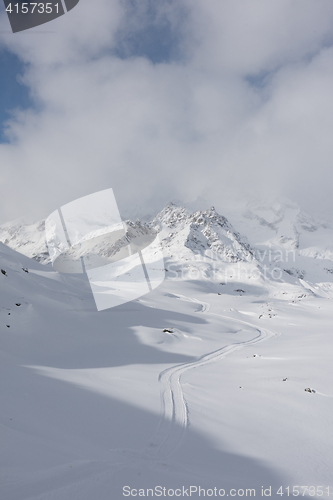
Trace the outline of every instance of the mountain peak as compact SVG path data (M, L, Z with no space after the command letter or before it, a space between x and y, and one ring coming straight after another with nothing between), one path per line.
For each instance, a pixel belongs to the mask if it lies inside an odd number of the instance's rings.
M245 238L241 237L228 220L217 212L214 206L204 211L198 210L191 214L183 207L175 205L174 203L170 203L152 220L151 225L160 232L162 243L162 247L167 251L169 255L181 255L186 249L192 253L199 253L203 254L208 251L215 253L218 258L227 262L232 262L251 259L252 253L250 246Z
M165 207L151 222L150 224L154 226L160 224L165 225L169 227L173 227L178 224L186 220L188 216L188 212L184 207L177 205L170 201Z

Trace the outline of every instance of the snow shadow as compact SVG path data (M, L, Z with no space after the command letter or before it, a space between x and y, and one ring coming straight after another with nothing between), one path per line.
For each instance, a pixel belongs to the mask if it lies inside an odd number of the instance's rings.
M224 489L229 497L231 489L255 489L257 497L261 497L261 487L272 488L271 498L281 498L276 493L279 487L297 483L290 478L282 477L268 466L253 458L226 451L201 434L188 427L183 440L169 456L163 456L163 446L158 460L149 456L151 438L161 418L156 414L112 398L106 397L65 382L41 376L28 369L13 366L9 370L6 389L2 395L2 407L7 411L1 413L1 430L3 479L0 486L0 497L9 500L48 499L77 500L106 500L123 498L123 486L139 489L153 488L160 486L170 489L197 487L207 489ZM193 493L191 498L199 498L198 494ZM177 423L174 428L177 433Z
M207 322L204 318L145 306L136 301L101 312L87 310L83 308L80 312L74 311L64 311L62 307L56 308L48 303L36 305L34 311L30 314L31 320L25 324L23 329L20 325L15 326L14 310L12 316L12 326L10 330L4 332L3 342L7 352L18 356L22 365L36 365L72 369L111 367L135 364L175 364L193 361L194 357L181 354L164 352L152 346L142 344L138 339L133 330L138 325L156 330L157 335L168 325L180 322L199 325Z
M36 371L36 367L49 367L72 370L79 369L123 367L126 373L130 365L144 365L147 371L155 364L173 365L194 360L192 356L163 352L156 348L140 343L133 330L139 326L159 330L175 322L199 325L208 324L204 316L151 307L147 296L145 303L137 301L99 313L95 310L92 294L84 282L79 285L76 278L64 278L35 266L36 273L22 271L25 259L17 262L3 259L3 265L8 264L8 276L2 275L0 286L3 303L11 303L11 316L2 306L1 313L11 325L10 329L1 327L0 374L2 382L0 389L1 407L0 415L1 469L0 498L8 500L92 500L119 500L123 498L122 487L128 485L134 488L153 488L159 485L168 489L188 488L192 485L204 488L224 488L227 494L230 489L256 489L256 497L261 496L261 486L276 488L296 484L296 478L282 478L266 464L252 458L229 452L208 437L188 426L184 434L182 424L174 421L164 440L151 441L160 421L158 402L159 392L157 377L154 381L156 388L145 390L128 372L122 392L117 398L108 394L97 393L98 387L88 389L64 379L60 380ZM139 385L134 406L133 389L134 381ZM151 395L158 400L153 405L148 401ZM16 298L20 298L20 306L15 305ZM183 441L173 438L184 435ZM271 498L281 498L272 493ZM110 379L110 385L118 383Z

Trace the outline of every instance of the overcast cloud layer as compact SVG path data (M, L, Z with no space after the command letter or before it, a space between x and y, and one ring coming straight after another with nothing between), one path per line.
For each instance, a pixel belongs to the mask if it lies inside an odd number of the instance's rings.
M63 204L90 193L110 187L114 189L121 211L129 213L139 207L141 211L153 212L173 198L189 202L202 196L221 209L234 199L239 200L255 192L267 198L279 195L289 196L313 213L330 215L333 205L332 188L333 126L333 3L329 0L125 0L81 0L78 6L66 15L33 31L55 31L42 34L0 34L0 45L15 53L27 64L23 83L29 87L35 108L14 114L6 129L8 143L0 144L0 223L27 214L41 219ZM9 23L3 11L0 18L0 31L9 31Z

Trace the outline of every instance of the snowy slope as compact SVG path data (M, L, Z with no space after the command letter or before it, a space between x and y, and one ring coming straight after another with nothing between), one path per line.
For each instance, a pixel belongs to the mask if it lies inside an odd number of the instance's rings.
M17 220L12 222L7 223L0 226L0 241L11 248L29 257L42 262L50 262L45 240L45 225L44 221L28 224L21 220Z
M260 202L254 202L248 203L247 208L240 219L237 222L248 237L254 246L270 245L287 249L305 249L310 242L314 243L319 233L326 235L326 242L332 234L332 229L328 227L326 223L315 219L304 211L295 203L287 200L268 203Z
M143 491L140 496L148 496L147 489L160 486L172 491L192 488L192 498L199 498L197 488L225 490L225 496L246 496L239 489L255 489L257 497L262 497L261 488L272 488L271 498L282 498L277 492L283 487L284 495L296 485L333 487L331 477L333 462L331 418L333 400L332 383L332 343L331 326L333 318L331 299L305 289L303 280L287 274L285 280L267 279L261 270L256 276L236 274L223 283L214 273L212 248L219 248L221 269L262 268L264 263L252 258L254 242L240 235L227 220L212 210L189 215L182 208L169 206L146 227L134 222L128 231L137 232L159 229L170 270L165 281L157 290L134 302L98 313L85 277L59 274L0 243L0 291L1 387L0 428L1 456L0 498L7 500L60 500L122 499L124 486ZM190 264L207 273L192 275L175 273ZM303 498L324 497L309 490Z
M281 269L283 281L299 282L316 293L326 297L333 297L332 289L333 263L333 228L326 222L315 219L300 208L297 204L287 200L271 202L252 202L247 205L247 209L242 213L234 213L231 219L240 232L244 233L255 250L256 259L270 267L274 266Z

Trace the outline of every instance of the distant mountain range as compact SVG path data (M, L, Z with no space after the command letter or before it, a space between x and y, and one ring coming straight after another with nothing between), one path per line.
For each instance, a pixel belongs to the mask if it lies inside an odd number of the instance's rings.
M249 203L243 212L235 213L227 218L217 213L214 207L204 211L191 212L181 206L170 203L149 222L126 221L127 230L125 240L118 244L124 245L135 238L149 233L158 232L170 277L177 276L186 279L203 279L227 281L233 278L240 282L249 279L259 279L266 283L272 282L305 288L307 292L326 297L333 297L333 229L327 224L314 218L305 212L295 203L285 200L265 204L261 202ZM45 225L43 221L32 224L17 222L0 225L0 241L11 248L44 264L50 263L44 235ZM116 251L106 238L89 251L104 257Z

